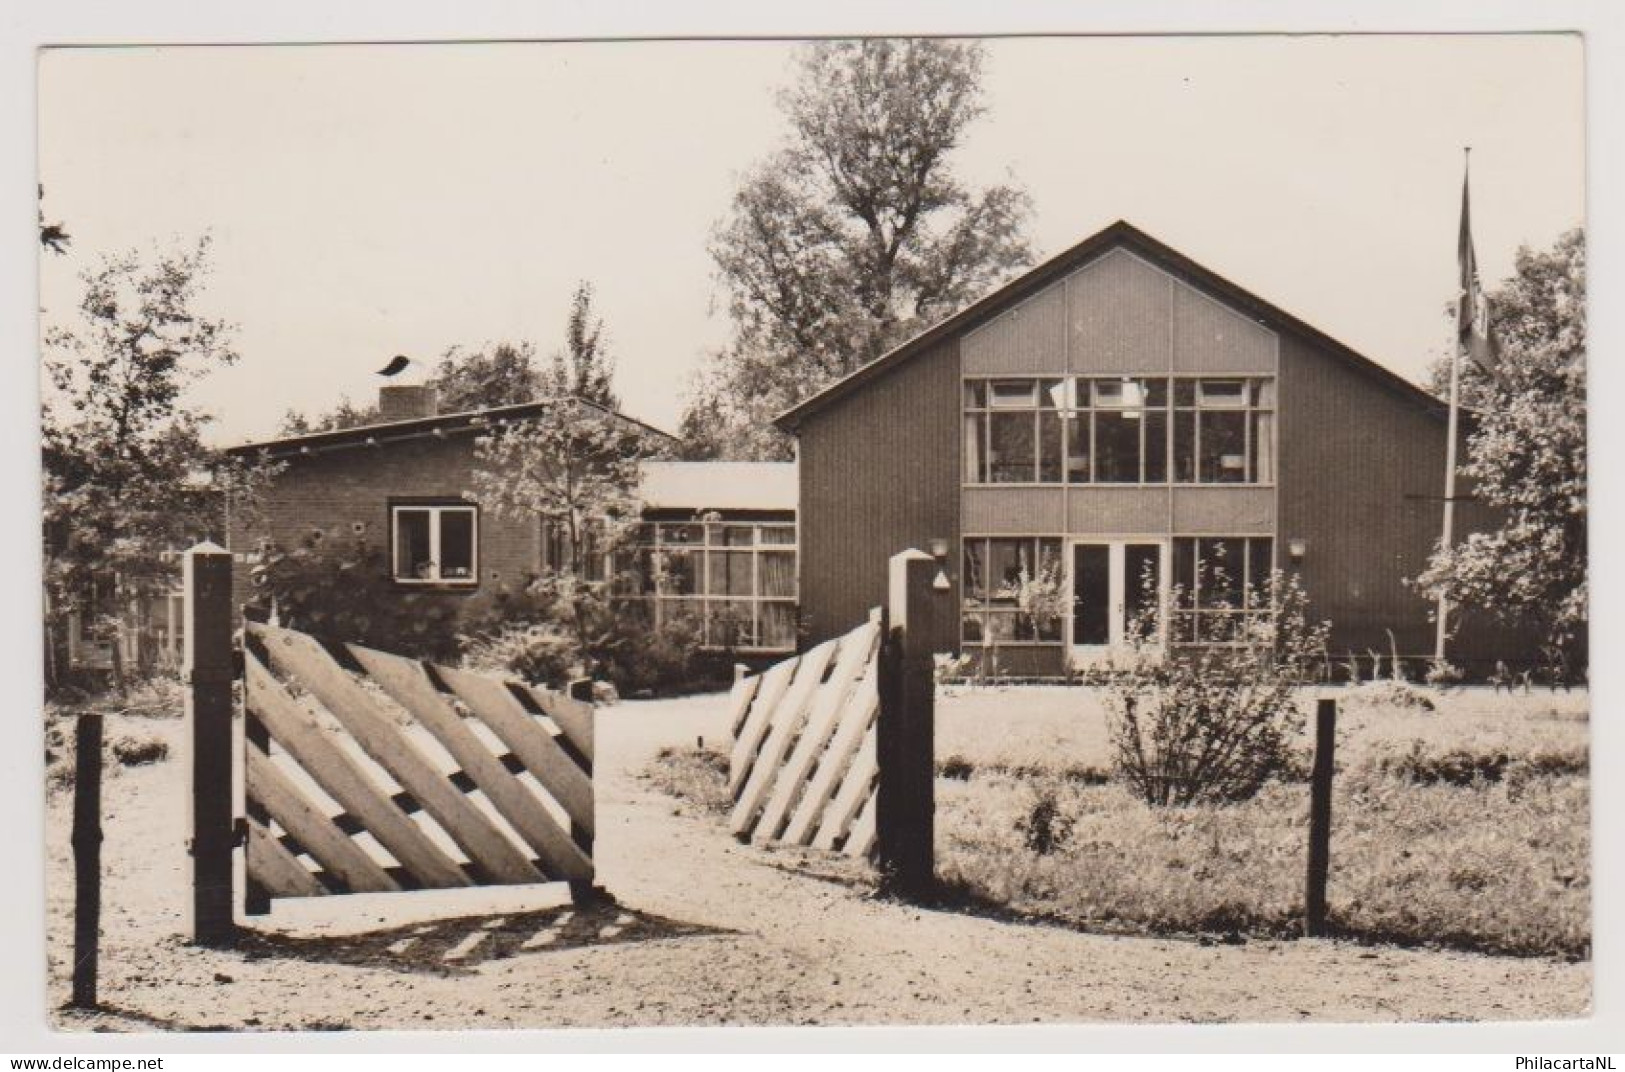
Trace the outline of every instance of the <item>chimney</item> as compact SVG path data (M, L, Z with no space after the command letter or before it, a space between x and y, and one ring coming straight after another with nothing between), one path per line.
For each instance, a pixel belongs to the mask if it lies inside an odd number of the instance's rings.
M437 391L431 384L387 383L381 386L379 398L379 417L381 422L403 421L436 416L438 412Z

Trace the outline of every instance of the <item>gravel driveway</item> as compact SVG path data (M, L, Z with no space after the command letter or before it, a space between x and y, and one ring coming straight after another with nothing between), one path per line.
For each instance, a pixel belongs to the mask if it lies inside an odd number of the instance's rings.
M615 706L601 713L598 773L600 879L620 903L583 912L563 903L552 888L328 898L280 905L236 951L189 948L182 939L190 880L184 850L185 770L179 721L141 721L135 729L170 740L171 760L120 772L106 786L103 986L106 1014L53 1013L65 1029L317 1029L563 1027L654 1025L1540 1019L1584 1016L1590 1004L1591 965L1306 941L1211 945L1193 941L1111 937L876 901L856 887L792 872L783 856L735 844L714 819L692 813L635 776L660 745L723 737L719 696ZM58 794L48 806L52 1004L66 999L72 893L67 794Z

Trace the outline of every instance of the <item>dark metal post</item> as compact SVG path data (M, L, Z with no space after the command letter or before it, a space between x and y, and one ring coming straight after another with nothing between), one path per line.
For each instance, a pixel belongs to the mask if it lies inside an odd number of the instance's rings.
M1323 936L1326 932L1330 829L1337 704L1335 699L1321 698L1317 706L1315 756L1312 770L1307 878L1305 901L1305 934L1309 937Z
M78 716L76 726L75 793L71 840L75 864L74 956L71 1006L90 1009L97 1005L97 982L99 959L100 886L101 882L100 851L103 838L100 823L103 730L101 715L85 713Z
M192 787L190 852L193 858L192 938L196 944L218 946L233 944L236 934L233 906L233 852L234 846L232 696L235 675L231 613L231 553L207 541L190 549L185 556L186 716L190 727Z
M889 561L889 596L880 662L877 750L879 777L876 806L876 851L883 882L888 891L908 900L928 896L934 885L934 709L935 667L929 639L938 634L948 607L947 592L932 587L938 564L933 557L916 549L895 554Z

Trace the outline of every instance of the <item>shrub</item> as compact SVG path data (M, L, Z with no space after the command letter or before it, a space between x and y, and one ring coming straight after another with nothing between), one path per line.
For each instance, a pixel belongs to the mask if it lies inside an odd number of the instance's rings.
M501 627L494 633L465 640L463 664L470 669L515 675L528 683L562 689L580 673L581 653L575 641L546 623L521 623Z
M113 742L111 748L113 755L118 762L125 766L138 766L160 762L169 756L169 746L163 741L153 737L140 738L120 737Z
M298 546L290 550L267 544L251 576L268 609L273 609L281 625L313 634L334 637L372 647L421 658L450 660L458 650L456 622L466 596L444 593L403 590L392 581L388 552L360 535L340 537L319 529L307 534Z
M655 758L644 770L644 776L661 791L713 813L725 814L732 808L733 802L727 783L729 760L727 753L716 749L667 746L660 749Z
M1238 613L1243 609L1205 604L1204 609L1239 612L1215 617L1234 626L1223 636L1208 635L1203 645L1163 649L1160 638L1168 636L1159 599L1149 597L1146 610L1133 624L1127 654L1105 685L1108 726L1116 774L1138 795L1153 806L1240 801L1254 796L1265 783L1294 769L1294 744L1304 724L1294 692L1313 678L1329 627L1308 622L1306 596L1296 579L1276 573L1265 586L1245 596L1247 606L1272 600L1273 614ZM1230 589L1217 569L1213 591ZM1177 588L1172 594L1173 606L1184 605L1185 594Z
M1061 811L1056 795L1052 789L1039 789L1030 810L1017 824L1017 828L1024 836L1024 842L1028 850L1041 857L1051 855L1069 839L1074 828L1075 820Z
M622 695L669 694L695 688L714 678L725 680L729 672L727 658L702 653L699 623L684 619L666 620L656 626L634 608L623 607L596 653L596 674L611 682Z

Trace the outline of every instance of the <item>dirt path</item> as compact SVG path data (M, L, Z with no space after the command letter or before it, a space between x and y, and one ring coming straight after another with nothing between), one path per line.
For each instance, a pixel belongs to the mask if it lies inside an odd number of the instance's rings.
M107 787L103 986L109 1016L58 1015L62 1027L251 1029L533 1027L653 1025L1539 1019L1585 1016L1591 988L1590 964L1355 947L1331 942L1256 942L1235 946L1101 936L874 901L852 887L789 872L782 857L733 843L713 819L693 814L637 780L636 773L660 745L722 736L715 697L606 709L599 730L600 876L620 905L580 912L532 890L323 899L278 909L240 951L204 951L183 944L188 875L183 845L185 791L179 721L141 722L140 730L169 738L175 756L162 764L122 771ZM72 890L65 795L49 807L52 1004L65 999Z

